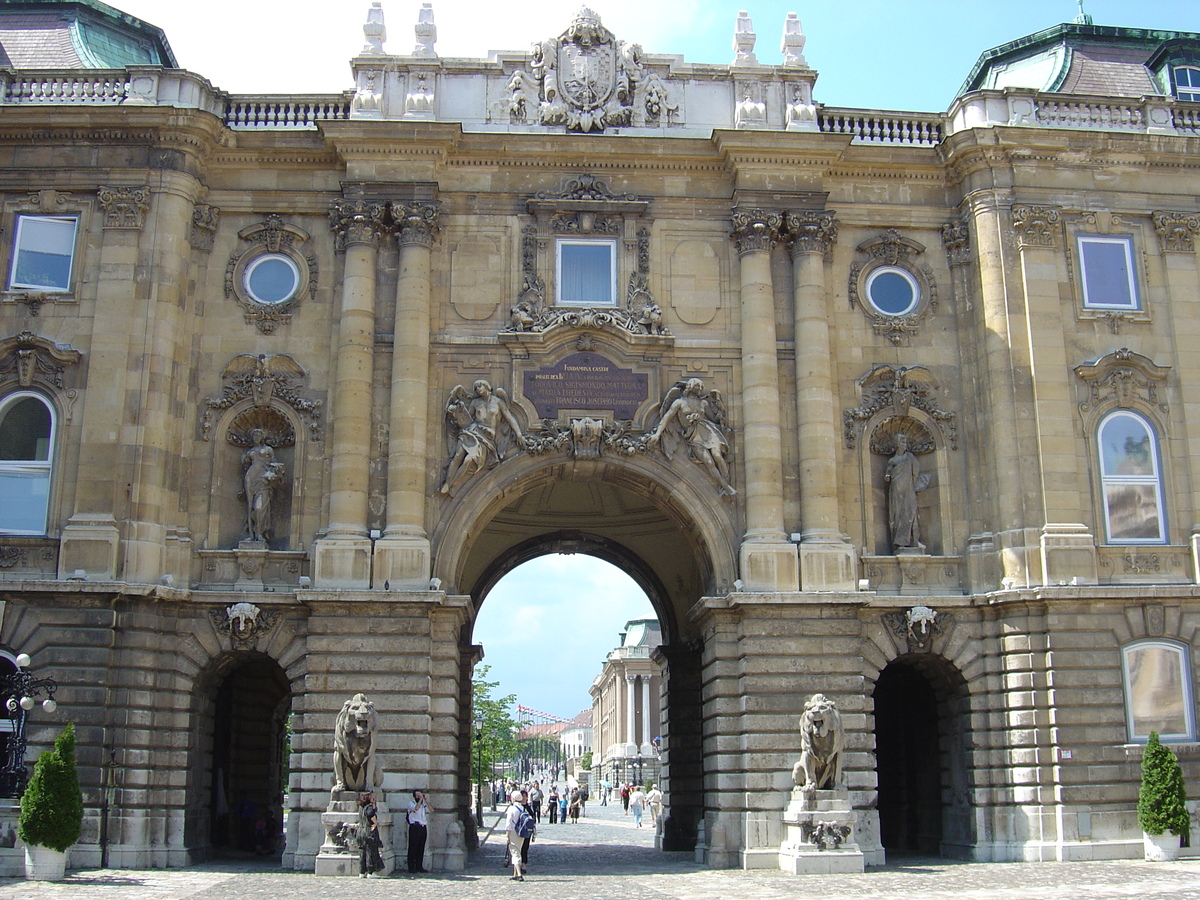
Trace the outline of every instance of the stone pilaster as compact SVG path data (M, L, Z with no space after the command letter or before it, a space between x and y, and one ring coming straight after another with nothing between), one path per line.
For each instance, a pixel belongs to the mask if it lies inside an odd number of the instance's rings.
M781 236L782 215L760 209L736 210L732 218L732 237L737 246L740 264L742 374L742 452L744 461L746 528L740 552L740 570L745 590L794 591L800 586L797 549L788 541L783 527L782 453L777 348L770 252Z
M1200 215L1156 212L1152 216L1163 257L1172 319L1170 329L1175 345L1174 357L1180 383L1186 385L1200 384L1200 362L1194 348L1200 345L1200 272L1197 267L1195 236L1200 232ZM1182 398L1182 421L1188 447L1200 446L1200 398L1192 392L1185 392ZM1189 538L1193 556L1193 571L1196 582L1200 584L1200 510L1193 499L1190 510L1180 509L1179 516L1190 514L1192 521ZM1194 498L1200 488L1200 455L1194 452L1189 455L1189 472L1191 488L1187 495ZM1180 496L1184 493L1178 490L1173 496Z
M426 588L429 582L431 562L429 542L425 529L425 514L428 442L429 353L431 254L438 227L438 205L430 203L393 204L399 250L399 274L395 315L389 428L386 530L374 549L373 586L397 588Z
M787 213L787 229L790 240L794 274L795 365L801 522L800 583L804 591L855 590L857 569L855 549L841 532L838 508L837 434L832 371L830 357L829 318L824 267L837 235L837 220L829 211L800 211Z
M370 446L376 289L376 265L379 239L383 231L384 204L376 201L336 201L330 209L330 220L338 247L345 250L345 261L337 339L337 366L331 406L332 433L329 519L325 535L314 543L313 578L315 586L328 587L364 588L370 585L371 542L367 532L369 451Z
M969 474L980 481L990 481L988 493L994 500L983 516L990 524L991 543L980 534L973 544L981 552L998 554L999 576L1021 586L1030 582L1030 566L1041 567L1037 552L1030 546L1038 541L1037 535L1025 534L1023 516L1023 479L1017 411L1017 387L1014 375L1013 345L1019 339L1019 323L1013 323L1009 308L1009 255L1012 242L1006 235L1009 197L988 191L972 195L969 201L977 248L980 285L976 336L980 347L980 375L977 404L990 411L986 432L978 437L986 449L980 472Z
M1072 385L1060 375L1075 363L1068 356L1062 328L1062 301L1059 293L1061 260L1060 212L1054 207L1014 206L1012 210L1014 234L1019 251L1026 313L1034 413L1038 442L1041 504L1040 539L1042 579L1044 584L1097 583L1097 562L1094 537L1083 521L1081 498L1088 496L1089 487L1078 465L1077 440L1078 427Z

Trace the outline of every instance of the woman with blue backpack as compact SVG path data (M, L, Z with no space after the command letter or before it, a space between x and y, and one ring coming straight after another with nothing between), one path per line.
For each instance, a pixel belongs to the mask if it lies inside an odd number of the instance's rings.
M506 833L508 850L514 870L511 880L524 881L524 869L522 863L522 853L526 840L532 837L536 830L536 824L527 803L523 798L524 792L514 791L511 795L511 804L506 814Z

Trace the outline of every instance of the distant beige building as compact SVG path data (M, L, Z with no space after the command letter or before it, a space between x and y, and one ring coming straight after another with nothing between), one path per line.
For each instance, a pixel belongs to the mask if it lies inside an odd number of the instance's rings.
M658 749L661 742L662 684L661 665L651 659L651 654L662 642L662 634L657 619L642 619L628 621L620 636L620 644L607 655L603 666L589 690L593 698L592 714L594 741L592 783L607 781L613 784L659 777Z
M530 50L473 61L439 57L431 9L409 30L370 7L349 90L302 96L232 95L177 66L161 31L92 0L0 4L0 656L60 681L58 713L29 712L32 753L76 722L86 822L73 865L180 866L241 841L231 808L288 809L284 866L311 871L327 832L333 730L341 706L359 690L376 705L383 794L394 807L416 786L432 793L429 866L453 870L477 839L470 813L474 620L494 584L516 565L547 552L589 553L619 565L645 590L659 622L633 623L596 686L595 748L604 765L637 758L660 735L665 849L696 851L709 866L776 866L804 702L819 691L837 703L847 730L844 770L867 864L909 850L986 860L1057 860L1141 855L1135 809L1141 749L1152 730L1183 749L1185 779L1195 784L1200 611L1200 35L1069 22L985 51L944 113L837 108L821 104L799 21L730 23L736 55L720 66L657 53L582 10ZM897 46L896 78L920 55Z

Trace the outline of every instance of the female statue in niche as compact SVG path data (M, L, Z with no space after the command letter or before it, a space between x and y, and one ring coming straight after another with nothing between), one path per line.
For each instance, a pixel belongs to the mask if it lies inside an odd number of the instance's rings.
M250 433L251 447L245 451L241 460L244 471L243 484L247 507L246 528L250 541L265 541L272 530L272 503L274 490L282 482L284 474L284 464L275 461L274 449L265 441L265 431L261 428L255 428Z
M929 473L921 474L919 460L909 449L909 440L907 435L901 432L894 435L895 453L888 461L883 480L888 483L888 522L893 554L903 551L923 552L926 548L921 542L918 517L917 494L929 486L932 477Z

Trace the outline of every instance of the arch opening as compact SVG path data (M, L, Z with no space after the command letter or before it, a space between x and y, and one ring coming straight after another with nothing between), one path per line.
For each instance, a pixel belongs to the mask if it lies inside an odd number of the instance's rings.
M889 856L911 854L969 858L974 845L968 764L969 728L969 699L965 681L953 666L941 658L923 654L911 654L893 660L879 675L874 690L874 706L879 817L881 841Z
M187 841L200 857L232 853L277 856L281 848L283 795L287 788L289 730L292 690L285 672L276 661L259 653L239 652L222 657L198 683L196 691L195 761L191 775Z

